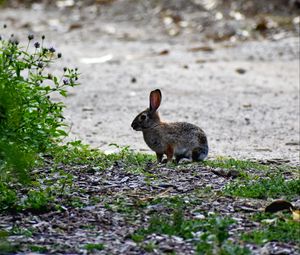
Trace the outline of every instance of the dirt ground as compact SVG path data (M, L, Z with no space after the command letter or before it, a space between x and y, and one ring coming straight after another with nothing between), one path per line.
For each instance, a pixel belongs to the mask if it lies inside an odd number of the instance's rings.
M99 171L88 165L59 166L73 174L72 187L68 187L55 203L63 208L59 210L52 210L37 214L33 212L11 213L0 213L0 228L12 232L12 225L16 232L9 237L9 241L17 245L19 254L119 254L133 255L150 254L160 255L171 254L185 255L204 254L194 251L198 241L196 235L201 232L196 231L194 238L184 238L180 235L169 235L158 232L146 235L143 242L133 241L132 235L139 229L147 229L151 218L155 215L172 215L174 208L183 210L185 219L195 219L209 220L209 215L218 215L231 218L235 221L228 230L229 239L242 247L247 247L253 255L273 255L277 254L288 255L299 255L299 242L291 240L282 241L274 240L258 245L251 242L243 242L239 240L241 234L252 232L266 225L254 219L255 215L259 214L271 202L270 198L254 199L220 195L225 186L234 180L230 177L221 176L214 168L196 165L181 165L172 169L150 163L143 174L130 173L123 168L127 165L120 161L116 161L112 167ZM59 174L51 175L52 164L36 170L40 176L46 175L48 181L57 180ZM94 244L101 243L106 247L102 250L88 251L84 248L87 243ZM247 169L247 173L259 178L269 174L271 172L252 169ZM292 172L284 172L284 178L289 179L294 178ZM286 216L270 215L270 221L276 217L282 221ZM149 243L155 244L152 251L146 248ZM249 254L233 251L225 254ZM295 205L300 202L299 197L292 201ZM215 223L215 230L217 234L219 224ZM180 207L177 201L183 201ZM220 253L211 253L206 254L222 254ZM32 252L34 247L36 252Z
M274 159L299 165L299 33L278 32L271 37L260 37L243 41L231 36L229 40L215 42L208 37L211 33L216 34L217 25L210 27L208 12L184 9L178 17L158 8L148 8L142 5L133 5L131 1L118 1L110 5L88 6L77 8L67 6L66 1L58 1L62 4L55 7L36 3L30 8L0 8L0 24L8 24L7 34L13 32L22 41L30 31L37 35L45 34L49 45L63 53L63 61L56 67L60 71L63 66L78 67L82 75L80 81L82 86L70 91L70 96L65 99L67 107L65 113L67 120L71 125L70 130L73 138L81 139L95 147L108 151L113 149L109 144L129 145L132 149L150 152L143 140L142 134L131 129L130 125L135 115L148 106L148 97L151 90L158 88L162 90L163 99L160 112L163 119L173 121L187 121L198 125L204 129L208 136L210 148L210 157L229 156L240 158ZM240 26L237 17L233 26ZM225 37L232 30L225 28Z

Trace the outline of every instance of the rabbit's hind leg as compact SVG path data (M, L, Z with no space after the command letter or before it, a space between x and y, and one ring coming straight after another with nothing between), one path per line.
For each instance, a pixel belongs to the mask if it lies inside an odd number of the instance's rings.
M208 146L206 145L202 147L197 147L193 149L192 154L192 160L195 161L202 161L207 157L208 153Z
M182 146L180 147L178 146L175 150L175 161L177 164L182 160L184 159L191 160L191 151L187 148Z

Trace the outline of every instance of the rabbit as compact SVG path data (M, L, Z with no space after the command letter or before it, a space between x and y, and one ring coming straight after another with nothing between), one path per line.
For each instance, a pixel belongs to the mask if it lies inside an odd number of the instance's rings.
M208 146L207 137L203 130L197 126L186 122L174 122L172 123L162 122L157 111L160 105L162 96L160 90L156 89L150 93L150 104L149 108L143 111L136 116L131 125L132 128L136 131L142 131L145 142L156 154L158 163L162 163L164 153L167 157L167 162L172 161L175 155L175 162L177 163L184 158L192 159L194 161L202 161L208 156Z

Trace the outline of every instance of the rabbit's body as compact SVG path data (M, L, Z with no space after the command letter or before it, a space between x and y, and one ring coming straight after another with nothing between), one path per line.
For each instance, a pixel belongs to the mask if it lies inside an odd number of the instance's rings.
M159 154L166 154L167 150L173 150L173 154L178 160L182 158L188 158L196 160L203 160L207 156L208 152L207 140L203 130L196 126L192 124L184 122L166 123L162 123L150 129L147 129L143 131L144 140L149 147L154 151ZM194 152L194 156L198 156L195 153L195 148L200 150L198 157L193 158L193 150Z
M132 126L135 130L143 132L143 136L146 143L156 153L158 161L161 162L163 155L167 155L167 160L171 161L174 155L178 163L181 158L187 158L192 159L195 161L202 160L208 155L208 145L206 136L203 130L197 126L186 122L177 122L169 123L161 122L158 113L156 111L160 104L161 98L161 94L159 90L151 91L150 98L150 108L142 112L136 117L132 123Z

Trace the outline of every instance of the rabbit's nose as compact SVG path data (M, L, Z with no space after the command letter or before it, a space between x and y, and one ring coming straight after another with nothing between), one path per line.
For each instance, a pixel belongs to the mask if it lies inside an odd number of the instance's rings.
M132 128L135 129L137 128L137 124L133 122L131 125Z

